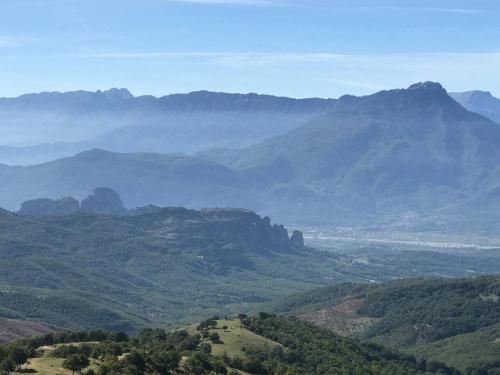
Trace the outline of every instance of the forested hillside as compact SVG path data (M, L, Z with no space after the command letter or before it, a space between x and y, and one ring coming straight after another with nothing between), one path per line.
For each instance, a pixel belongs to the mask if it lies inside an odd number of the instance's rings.
M147 207L122 217L81 212L68 215L39 218L28 218L4 211L0 211L0 317L35 320L52 326L75 329L102 328L131 332L140 327L164 324L169 326L203 318L218 313L244 310L255 304L290 292L324 284L331 273L331 264L336 262L335 254L321 253L305 247L299 236L291 236L283 226L272 224L269 218L262 218L250 211L233 209L218 209L197 211L180 208Z
M298 315L302 319L310 321L319 326L365 341L376 342L397 349L403 349L410 353L442 361L461 369L484 366L495 367L494 363L498 358L498 325L500 321L500 280L496 277L482 277L474 279L442 279L400 280L384 284L370 285L345 284L326 288L286 298L275 306L275 310ZM474 350L478 350L483 354L474 356Z
M214 374L287 375L335 375L346 374L359 375L370 374L377 375L458 374L458 372L439 363L418 362L412 357L402 356L378 346L362 344L297 320L261 313L259 317L223 320L209 319L197 325L171 332L160 329L148 329L131 338L124 334L113 334L96 331L75 333L53 334L0 347L0 366L9 371L25 366L25 371L36 372L46 368L46 375L58 373L66 375L72 371L86 369L86 374L118 375L129 374L182 374L193 375Z

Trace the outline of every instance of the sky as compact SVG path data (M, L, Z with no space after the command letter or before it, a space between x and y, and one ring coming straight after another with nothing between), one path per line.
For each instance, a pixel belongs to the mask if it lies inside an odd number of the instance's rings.
M295 97L337 97L344 94L365 95L379 90L408 86L415 82L431 80L441 82L449 91L486 90L500 97L500 1L496 0L159 0L0 0L0 96L16 96L28 92L108 89L112 87L126 87L135 95L151 94L156 96L200 90L235 92L252 92Z

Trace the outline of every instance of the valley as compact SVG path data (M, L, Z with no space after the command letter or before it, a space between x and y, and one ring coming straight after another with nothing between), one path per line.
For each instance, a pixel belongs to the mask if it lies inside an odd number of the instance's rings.
M500 52L500 0L0 0L0 375L500 375Z

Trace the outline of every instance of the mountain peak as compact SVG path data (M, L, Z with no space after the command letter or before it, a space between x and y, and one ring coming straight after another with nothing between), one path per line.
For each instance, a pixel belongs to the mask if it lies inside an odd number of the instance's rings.
M474 91L469 91L457 93L451 93L450 95L461 104L467 108L468 105L488 103L493 103L498 102L498 99L493 96L491 92L487 91L473 90Z
M410 86L409 86L407 90L423 90L427 91L444 92L446 93L446 91L440 83L429 81L425 81L427 82L422 82L416 83Z
M106 98L111 99L119 99L123 100L130 99L134 98L134 97L128 89L124 88L111 88L111 89L103 91L98 91L98 93L103 93Z

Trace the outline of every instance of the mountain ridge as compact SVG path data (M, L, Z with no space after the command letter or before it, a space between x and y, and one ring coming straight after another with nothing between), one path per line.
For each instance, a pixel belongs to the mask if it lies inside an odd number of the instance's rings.
M457 93L452 93L449 95L458 102L465 108L469 110L480 114L491 119L497 123L500 123L500 99L493 96L491 92L487 91L482 91L476 90L474 91L469 91Z

